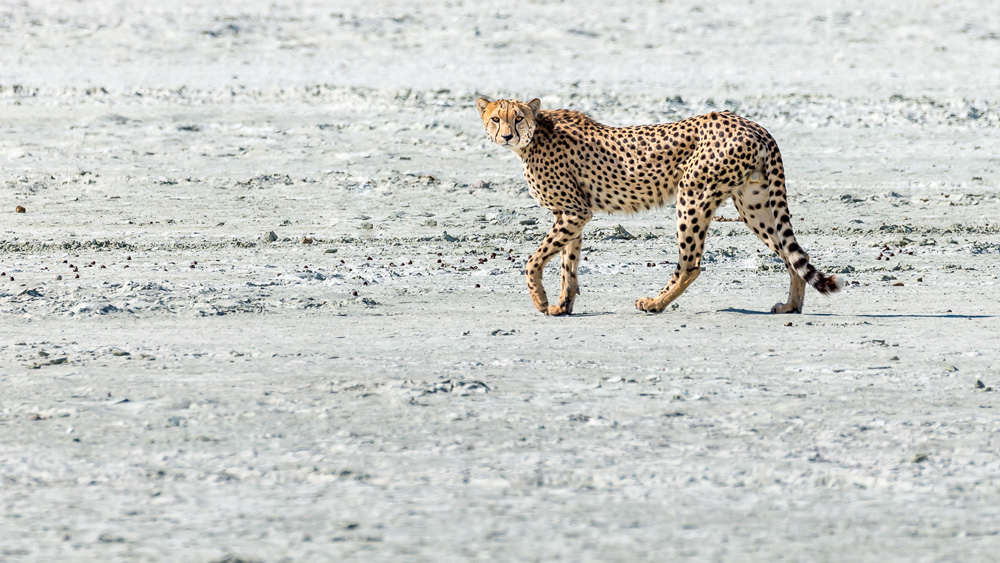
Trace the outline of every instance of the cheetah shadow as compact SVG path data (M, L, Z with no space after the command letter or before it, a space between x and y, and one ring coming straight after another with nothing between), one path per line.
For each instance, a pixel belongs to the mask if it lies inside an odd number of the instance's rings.
M872 318L881 318L885 319L894 318L929 318L952 319L988 319L997 318L993 315L969 315L949 313L941 314L868 314L846 315L830 313L808 313L803 316L818 317L849 317ZM769 311L763 311L734 308L727 308L716 311L722 313L735 313L747 315L757 315L770 316L773 314Z

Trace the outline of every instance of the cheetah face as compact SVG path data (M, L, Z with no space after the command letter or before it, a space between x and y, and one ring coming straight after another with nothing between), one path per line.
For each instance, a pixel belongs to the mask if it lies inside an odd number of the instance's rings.
M535 118L540 108L540 100L536 98L526 103L513 100L499 100L491 102L484 98L479 98L476 103L480 115L487 135L492 141L502 146L506 146L518 152L526 147L531 141L535 128Z

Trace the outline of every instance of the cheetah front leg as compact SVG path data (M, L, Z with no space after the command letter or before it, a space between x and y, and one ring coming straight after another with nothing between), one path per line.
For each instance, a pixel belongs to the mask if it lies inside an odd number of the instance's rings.
M572 314L573 303L579 293L578 274L578 268L582 244L582 236L578 236L570 241L561 251L561 290L558 305L548 305L548 315L567 315Z
M534 306L541 312L546 314L559 315L571 313L572 307L577 291L576 273L583 228L593 215L588 211L576 211L572 212L554 212L555 222L543 242L528 260L525 272L528 286ZM549 306L546 294L542 282L542 275L546 264L554 255L568 248L569 254L563 253L563 266L562 289L559 305Z

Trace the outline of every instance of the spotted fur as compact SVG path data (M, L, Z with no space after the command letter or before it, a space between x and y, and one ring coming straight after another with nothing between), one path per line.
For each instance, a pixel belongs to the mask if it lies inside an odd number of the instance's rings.
M583 229L595 211L630 213L676 203L679 262L667 286L654 298L639 298L635 303L639 310L659 313L699 276L705 238L717 207L731 197L743 222L785 263L791 278L788 302L773 305L773 313L801 313L806 282L825 295L843 287L840 278L819 272L794 238L786 198L785 176L779 148L769 133L759 125L725 110L672 123L629 127L608 127L578 112L566 110L541 110L538 98L527 102L479 98L476 103L487 135L494 143L508 147L522 159L523 171L533 197L554 214L554 225L527 264L526 276L533 303L539 311L552 315L571 314L579 288L577 278ZM557 305L549 305L542 283L543 266L558 252L562 258L561 292Z

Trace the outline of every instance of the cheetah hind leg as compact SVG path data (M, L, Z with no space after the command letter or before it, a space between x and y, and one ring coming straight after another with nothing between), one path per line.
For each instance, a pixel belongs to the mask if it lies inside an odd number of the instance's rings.
M771 312L776 314L787 313L801 314L804 300L806 281L794 268L786 253L778 241L774 216L768 197L767 190L759 184L748 184L733 194L733 200L742 221L778 256L782 259L790 276L790 284L788 300L783 303L779 302L772 306ZM802 255L809 259L802 250Z
M700 264L703 253L705 237L716 209L724 199L705 195L711 193L711 189L703 191L701 195L690 197L680 196L676 205L677 219L677 235L679 251L678 264L667 286L654 298L639 298L634 305L641 311L653 313L662 312L669 304L675 300L696 280L700 273ZM682 181L680 192L684 194L689 183Z

